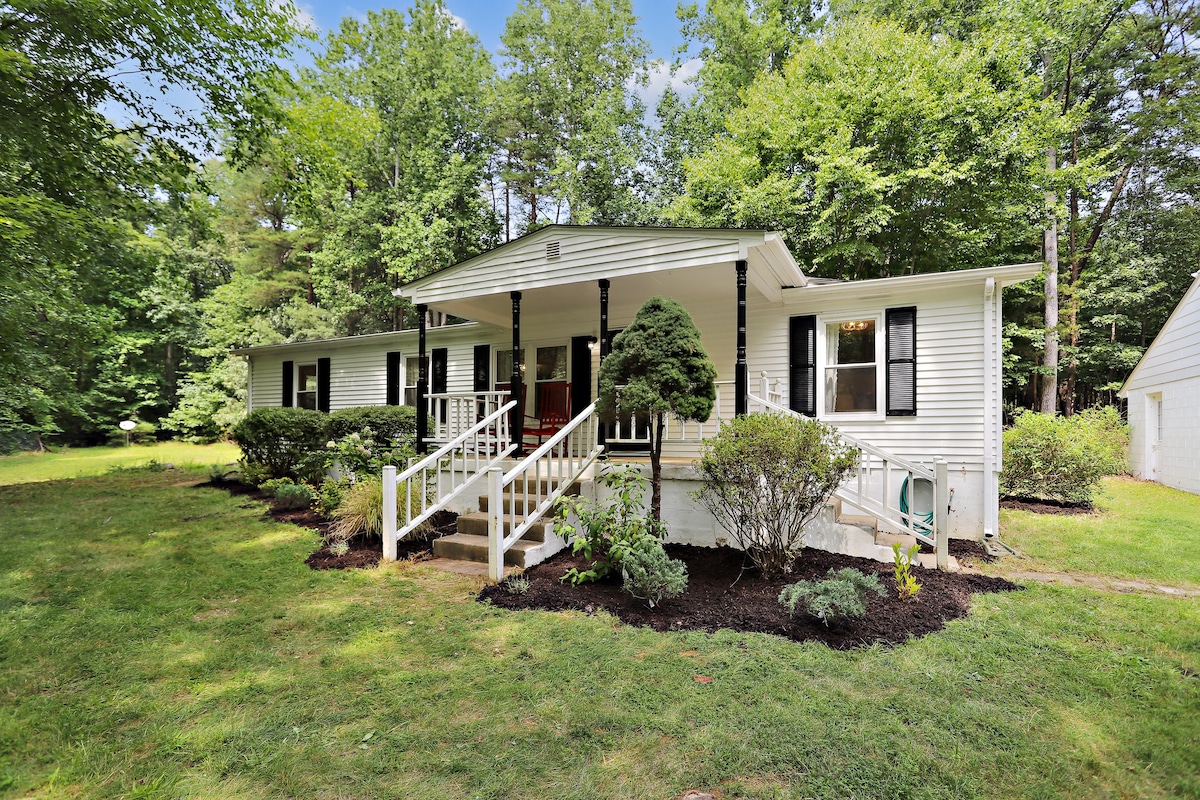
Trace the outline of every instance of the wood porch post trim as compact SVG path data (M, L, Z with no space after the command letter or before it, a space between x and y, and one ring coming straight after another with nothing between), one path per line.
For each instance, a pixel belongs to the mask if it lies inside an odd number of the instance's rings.
M600 350L599 355L600 364L602 367L605 358L608 354L609 346L608 324L609 320L609 298L610 280L601 278L598 282L599 290L599 346ZM598 430L597 443L602 447L606 445L606 425L598 424Z
M510 399L517 403L511 413L511 427L513 442L519 455L523 447L523 429L524 409L521 404L522 392L522 377L520 369L520 352L521 346L520 333L521 291L511 291L510 296L512 303L512 371L510 379Z
M418 379L416 389L416 449L418 454L423 455L427 452L426 441L428 422L428 406L427 402L428 382L428 364L426 342L426 322L427 304L418 304L416 308L418 317Z
M749 379L747 359L747 335L746 302L747 271L748 265L746 260L737 260L735 264L737 292L737 316L735 382L735 415L742 416L748 412L748 395Z

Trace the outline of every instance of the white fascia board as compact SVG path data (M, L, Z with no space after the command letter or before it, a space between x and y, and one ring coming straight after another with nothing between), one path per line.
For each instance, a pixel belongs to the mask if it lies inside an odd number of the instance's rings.
M402 342L416 337L419 332L416 328L402 330L323 339L281 343L229 350L229 354L251 357L294 350L300 352L312 349L326 350L375 345L384 345L390 341ZM427 335L437 331L437 337L461 333L466 334L484 327L477 322L468 322L427 328Z
M895 292L918 290L931 290L985 284L988 278L993 278L998 288L1027 280L1041 273L1042 263L1028 263L995 267L970 269L945 272L823 284L810 283L806 286L783 290L784 303L799 302L821 296L836 296L845 294L868 299L884 298Z
M1200 302L1200 298L1194 298L1195 294L1200 293L1200 269L1193 276L1194 280L1172 312L1154 339L1144 352L1141 358L1117 392L1117 396L1126 399L1130 387L1134 385L1134 380L1143 364L1154 349L1156 343L1171 326L1184 307L1195 299L1195 302Z

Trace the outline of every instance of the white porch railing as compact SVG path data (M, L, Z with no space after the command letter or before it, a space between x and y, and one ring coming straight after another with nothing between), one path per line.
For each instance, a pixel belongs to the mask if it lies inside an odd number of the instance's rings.
M507 472L496 466L489 467L488 474L489 579L498 582L504 577L504 554L553 508L554 503L577 480L605 449L598 444L599 423L594 402L536 450ZM504 529L507 516L509 531L505 536Z
M475 426L480 419L488 417L509 400L510 392L504 390L466 393L446 393L430 394L426 396L429 404L429 416L433 432L427 439L431 442L448 442L456 439L461 435Z
M398 541L419 526L486 475L488 470L508 456L516 449L511 440L509 425L510 413L516 402L511 401L500 406L435 451L420 459L398 474L395 466L386 466L383 470L383 559L389 562L396 559ZM404 502L403 525L398 521L397 500L402 487Z
M842 439L859 450L860 456L856 471L834 494L842 501L871 515L901 532L911 535L934 548L938 569L944 569L948 564L948 512L949 500L947 463L939 457L935 458L932 470L839 431ZM930 524L925 524L914 507L914 482L919 479L929 480L933 487L933 517ZM769 411L790 414L796 414L778 401L750 394L751 405ZM900 508L902 485L907 509Z

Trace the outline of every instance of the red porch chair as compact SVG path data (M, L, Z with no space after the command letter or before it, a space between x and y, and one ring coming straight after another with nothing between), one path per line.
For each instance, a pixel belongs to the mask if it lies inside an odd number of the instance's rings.
M543 438L552 436L564 427L571 419L571 384L567 382L546 382L538 385L538 416L525 424L525 436L536 437L540 446Z

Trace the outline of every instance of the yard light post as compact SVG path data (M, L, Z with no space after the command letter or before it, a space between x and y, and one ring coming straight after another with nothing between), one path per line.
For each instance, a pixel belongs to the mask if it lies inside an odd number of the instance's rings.
M137 423L132 420L124 420L118 423L120 428L124 433L126 446L130 446L130 433L135 428Z

